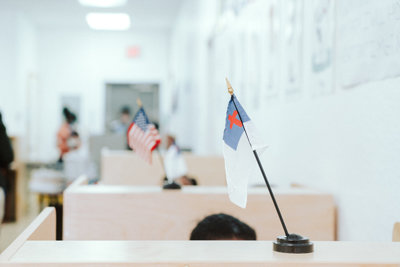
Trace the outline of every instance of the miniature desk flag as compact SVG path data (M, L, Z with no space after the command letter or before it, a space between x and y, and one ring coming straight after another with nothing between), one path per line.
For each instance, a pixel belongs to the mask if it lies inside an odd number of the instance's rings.
M257 169L257 164L254 159L253 150L264 150L266 147L258 137L256 129L254 125L233 93L228 104L225 128L223 138L223 153L225 161L226 179L227 181L229 197L232 202L242 208L245 208L247 203L247 190L249 178L254 175L260 175L256 173Z
M148 118L142 106L140 101L138 100L139 107L140 107L127 131L127 135L128 143L129 147L133 149L141 158L150 164L152 163L152 151L160 144L161 140L160 136L158 131L153 124L150 123Z
M313 252L313 243L306 237L296 234L289 234L285 223L261 162L259 158L257 150L265 147L257 136L254 126L246 113L233 93L233 89L228 80L226 80L228 91L231 96L228 106L227 113L226 122L223 139L224 141L223 152L225 160L225 166L229 197L232 202L245 209L247 202L247 192L248 180L256 166L253 164L256 162L261 172L279 218L283 228L285 235L277 237L277 241L273 242L273 250L278 252L289 253L308 253ZM252 153L257 161L253 161L251 154Z

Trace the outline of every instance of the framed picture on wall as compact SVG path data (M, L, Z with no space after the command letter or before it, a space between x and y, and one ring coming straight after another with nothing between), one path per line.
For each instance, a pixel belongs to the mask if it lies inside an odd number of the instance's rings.
M263 11L264 15L263 18L264 18L262 30L262 47L263 45L262 54L263 73L262 78L264 99L269 100L267 99L276 98L279 94L280 84L279 76L280 78L280 68L281 64L280 59L280 2L276 0L265 2L265 7Z
M310 88L313 96L325 95L333 93L333 70L334 40L334 26L335 22L334 13L334 0L315 0L311 1L312 9L311 27L306 27L311 30L310 34L311 56L310 60L311 62L311 84Z
M303 18L303 0L288 0L281 3L282 5L281 12L282 24L281 30L282 34L281 39L282 40L281 47L285 52L282 56L282 61L283 63L281 67L282 73L282 85L287 96L301 93L302 83L302 40Z

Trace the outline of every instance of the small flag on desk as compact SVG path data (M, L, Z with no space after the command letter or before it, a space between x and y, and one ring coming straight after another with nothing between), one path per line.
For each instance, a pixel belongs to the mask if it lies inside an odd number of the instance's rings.
M152 163L152 151L159 145L161 141L158 130L156 129L154 125L150 123L148 118L142 106L139 110L136 114L131 125L129 127L127 133L128 143L129 147L133 149L141 158L150 164Z
M266 147L257 136L257 132L252 122L237 99L233 93L228 104L226 119L226 123L223 138L223 153L225 161L226 179L227 181L229 197L232 202L240 207L245 208L247 203L247 190L249 178L253 175L255 175L254 171L257 169L257 164L254 159L253 150L262 149Z

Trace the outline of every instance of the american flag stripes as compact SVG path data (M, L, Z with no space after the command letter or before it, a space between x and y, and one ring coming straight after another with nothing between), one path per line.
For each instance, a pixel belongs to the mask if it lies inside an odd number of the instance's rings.
M152 151L160 144L161 140L158 131L153 124L150 123L143 108L141 107L135 116L132 123L128 129L127 133L128 143L129 147L133 149L141 158L150 164L152 163Z

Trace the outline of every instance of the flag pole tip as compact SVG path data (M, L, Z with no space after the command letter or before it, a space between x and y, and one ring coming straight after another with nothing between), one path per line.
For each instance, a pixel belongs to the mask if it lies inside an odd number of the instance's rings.
M229 78L225 78L229 94L232 95L233 95L233 89L228 79Z
M140 99L141 98L137 98L137 105L140 107L142 107L142 103Z

